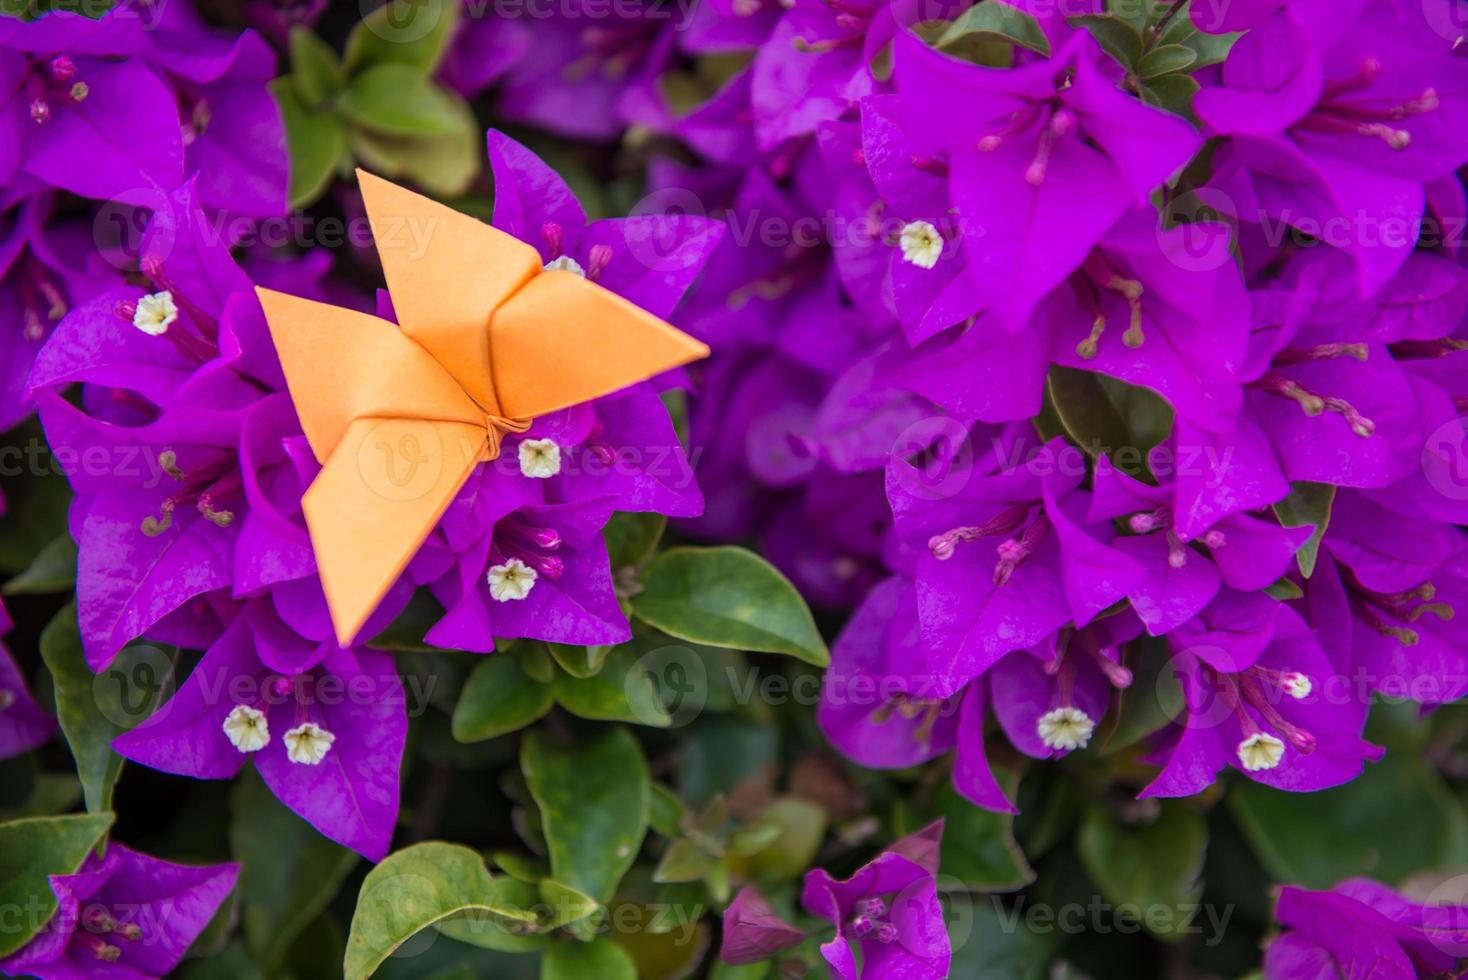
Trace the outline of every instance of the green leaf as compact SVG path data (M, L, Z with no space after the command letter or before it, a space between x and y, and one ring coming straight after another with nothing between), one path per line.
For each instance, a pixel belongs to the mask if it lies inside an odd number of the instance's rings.
M172 662L166 653L147 644L126 647L106 670L94 676L84 657L74 604L68 604L50 621L41 634L39 647L54 684L58 719L76 765L89 813L110 810L113 790L125 762L112 748L112 741L147 718L172 688Z
M661 539L667 524L667 516L651 513L616 512L602 531L613 571L630 566L638 566L652 554Z
M451 0L392 0L364 17L352 30L345 45L345 64L349 73L355 74L372 66L391 63L411 67L419 78L431 75L442 58L457 17L459 4Z
M731 855L726 859L731 871L743 878L768 883L791 881L803 874L812 864L825 836L827 817L825 808L811 801L796 797L784 797L776 800L750 825L750 829L774 828L777 832L768 846L749 856Z
M1192 76L1180 74L1172 74L1149 80L1141 84L1140 93L1144 102L1184 118L1192 118L1192 106L1193 98L1200 88L1200 84Z
M1185 40L1175 42L1179 44L1187 44L1199 58L1191 64L1193 70L1226 62L1229 52L1233 50L1233 43L1243 37L1242 31L1237 34L1209 34L1194 28ZM1186 18L1180 13L1173 20L1173 24Z
M1123 451L1138 444L1126 421L1097 376L1091 372L1057 365L1052 368L1047 378L1046 397L1069 439L1093 458L1106 454L1117 468L1136 478L1153 482L1146 469L1145 460L1139 451Z
M57 536L67 533L67 514L73 495L58 463L50 453L38 423L29 422L4 434L0 444L14 464L25 469L27 475L17 478L7 478L5 482L6 512L0 519L0 574L16 574L29 567L37 557Z
M1102 754L1109 754L1131 746L1169 723L1180 714L1184 706L1183 690L1171 665L1171 655L1166 639L1143 636L1129 645L1127 663L1133 673L1133 683L1120 692L1117 712L1113 713L1102 743Z
M1014 7L1000 3L978 3L964 11L938 38L935 47L946 49L962 44L971 44L976 38L1003 40L1047 57L1051 54L1048 40L1034 17Z
M74 873L111 826L114 818L111 813L25 819L0 825L0 908L8 913L0 923L0 956L7 956L23 946L48 922L57 909L57 902L48 880L49 875Z
M1291 528L1314 524L1315 530L1296 555L1301 573L1307 578L1311 576L1318 558L1320 542L1329 524L1335 491L1334 485L1303 482L1292 483L1290 495L1274 505L1275 514L1283 526Z
M343 967L346 980L362 980L370 975L396 950L423 929L454 916L472 920L490 919L506 922L534 923L535 914L506 901L496 880L492 880L479 855L469 848L442 842L424 842L398 851L373 868L363 881L351 924Z
M1468 817L1437 774L1422 759L1391 752L1355 780L1340 787L1309 794L1291 794L1245 780L1232 786L1226 798L1256 854L1273 877L1309 888L1326 889L1345 877L1365 875L1394 885L1410 874L1435 868L1468 866Z
M1155 821L1144 824L1124 824L1105 806L1094 806L1080 828L1077 846L1087 873L1105 897L1114 905L1133 905L1139 910L1143 925L1160 938L1171 941L1185 938L1189 912L1185 907L1195 904L1202 890L1198 880L1205 857L1207 833L1203 819L1185 804L1165 800Z
M230 852L242 865L238 888L243 904L243 932L251 950L269 975L277 974L298 935L325 910L358 860L358 855L322 837L314 828L277 801L258 776L247 774L236 783L231 795Z
M542 961L541 980L637 980L637 972L632 960L616 943L605 937L599 937L588 943L559 943L548 948Z
M940 796L940 810L946 821L941 853L940 868L943 874L954 877L973 890L988 892L1013 891L1034 881L1035 875L1013 834L1014 815L989 811L976 806L945 784ZM995 772L1012 800L1019 780L1011 774Z
M289 49L292 71L291 77L297 94L303 104L313 108L319 107L339 91L345 83L345 73L336 52L307 26L298 24L291 29L289 36Z
M601 670L606 658L615 647L607 645L587 646L574 646L556 643L547 643L546 647L556 662L565 671L575 677L582 678L594 676Z
M557 745L542 731L529 732L522 743L521 764L529 790L539 808L554 877L603 903L609 902L620 880L635 860L647 829L650 795L648 770L639 744L625 729L615 728L575 745Z
M747 550L735 547L680 547L663 552L652 561L643 578L643 591L632 598L633 613L640 619L677 638L718 647L787 654L822 668L829 664L829 653L808 607L788 579L764 559Z
M686 839L672 841L652 873L652 881L659 883L672 883L693 882L702 880L714 862L715 858L701 850L691 841Z
M1135 71L1142 56L1143 39L1136 27L1119 17L1109 14L1087 14L1067 19L1072 26L1086 29L1102 48L1129 71Z
M480 741L513 732L532 724L547 713L553 705L553 688L532 678L525 672L520 658L509 653L494 653L483 657L468 677L452 716L452 734L460 742Z
M601 906L595 899L552 878L543 878L536 884L541 904L551 910L550 915L542 919L539 926L541 931L550 931L583 920L596 913Z
M458 132L462 125L462 101L430 80L421 77L409 66L391 63L375 66L354 79L338 101L339 111L358 126L379 134L398 137L426 137L449 136Z
M1304 593L1302 588L1289 578L1282 577L1262 590L1268 595L1280 601L1289 601L1303 597Z
M76 573L77 547L69 532L63 532L45 545L26 569L6 583L1 591L7 595L27 595L56 593L69 591L74 587Z
M270 83L270 89L282 113L290 156L290 203L293 208L303 207L315 201L325 190L334 176L338 162L347 147L347 131L345 125L333 115L313 112L303 106L289 78L279 78Z
M576 677L564 672L558 673L551 686L556 701L569 712L587 720L622 721L655 727L667 727L673 721L660 700L658 688L643 669L636 649L621 645L611 651L601 672L589 677Z
M665 837L674 837L678 835L686 812L683 802L672 789L661 783L653 782L650 786L650 798L649 821L652 828Z
M1192 65L1197 59L1197 53L1190 48L1182 45L1168 44L1153 48L1143 56L1138 66L1138 74L1144 79L1153 79L1163 75L1181 71Z
M435 924L436 931L457 941L481 948L502 952L521 953L543 949L552 939L536 931L541 925L539 916L534 923L480 916L474 918L452 917ZM496 880L497 893L504 904L509 907L531 910L540 902L537 888L521 880L500 878Z
M458 105L455 111L460 115L460 129L451 135L435 137L403 138L354 128L349 137L352 150L364 165L385 177L410 179L432 195L440 197L455 197L465 192L480 171L481 138L472 114L465 105Z

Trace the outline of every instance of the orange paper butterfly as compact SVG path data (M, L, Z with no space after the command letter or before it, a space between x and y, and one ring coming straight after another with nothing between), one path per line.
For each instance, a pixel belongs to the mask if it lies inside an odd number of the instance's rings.
M399 325L378 317L261 288L257 289L298 415L321 471L303 496L304 513L339 644L350 645L478 464L498 457L504 432L523 432L535 417L608 394L709 354L706 346L624 299L571 271L544 269L536 249L480 221L360 170L361 190Z

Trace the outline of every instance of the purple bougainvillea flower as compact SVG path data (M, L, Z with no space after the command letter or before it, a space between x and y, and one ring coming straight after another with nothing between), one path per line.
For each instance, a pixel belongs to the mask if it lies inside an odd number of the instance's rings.
M672 54L680 12L679 6L647 2L624 3L610 9L593 0L574 0L551 16L534 19L533 41L504 76L497 106L503 118L534 125L574 139L601 141L617 138L629 121L646 122L660 114L662 102L655 85Z
M836 200L843 221L834 240L837 263L846 287L878 322L895 315L911 343L919 342L978 313L984 302L966 274L966 254L961 242L961 225L955 218L949 194L947 159L923 155L905 132L900 101L893 95L877 95L860 100L861 123L831 123L821 127L821 148L832 173L851 172Z
M1223 86L1205 86L1194 104L1208 134L1232 137L1219 156L1213 181L1241 220L1270 220L1297 227L1347 252L1357 264L1361 295L1370 296L1399 269L1412 250L1425 207L1424 184L1453 172L1468 159L1464 95L1468 79L1449 39L1430 28L1419 4L1398 0L1368 0L1354 16L1337 9L1324 19L1307 15L1313 4L1293 5L1256 26L1234 45L1223 68Z
M578 201L560 177L527 149L497 131L490 131L488 152L495 181L494 225L538 248L547 266L579 272L660 317L669 318L719 242L724 230L721 223L691 215L651 214L589 222ZM614 395L538 421L532 431L508 445L502 459L517 458L526 477L549 480L550 500L588 501L598 497L615 497L617 509L691 517L703 511L703 498L654 382L636 384ZM527 469L524 458L536 445L551 453Z
M284 49L288 46L290 29L297 25L312 27L325 11L329 0L246 0L243 7L245 20L279 48Z
M478 96L506 74L530 50L534 36L530 26L500 12L494 4L463 6L443 60L438 69L438 78L467 98Z
M1334 668L1315 635L1296 612L1261 593L1241 593L1225 589L1198 618L1171 632L1172 666L1183 686L1184 715L1163 738L1171 740L1158 754L1166 759L1160 775L1142 791L1142 796L1190 796L1205 790L1225 767L1233 767L1252 780L1287 791L1310 792L1345 783L1360 774L1365 761L1378 759L1381 751L1361 737L1370 697Z
M398 810L400 766L407 727L404 688L389 655L369 650L340 650L326 633L319 640L302 636L288 620L293 598L278 592L273 599L253 600L199 662L177 693L146 721L113 743L123 757L162 771L203 779L232 778L249 759L278 798L329 838L378 861L388 852ZM313 605L321 627L327 626L323 599Z
M147 35L150 43L148 59L167 75L174 89L185 155L185 172L194 177L201 203L210 210L235 215L266 218L286 211L289 162L281 113L267 85L276 75L276 55L267 42L252 30L225 36L203 22L190 4L168 4L157 7Z
M168 80L140 57L148 41L142 20L133 9L116 7L98 20L67 12L53 12L31 22L9 17L0 22L0 90L6 100L0 107L0 185L12 185L19 177L88 197L156 207L165 192L177 186L184 176L184 148L173 90Z
M833 649L831 667L826 671L817 719L827 738L848 757L867 768L888 769L914 766L945 753L956 745L960 698L942 692L940 683L922 673L924 659L914 586L911 581L895 576L874 587L847 623Z
M1385 980L1413 980L1418 977L1451 975L1468 955L1468 908L1460 904L1420 904L1378 882L1358 877L1343 882L1328 891L1312 891L1290 885L1280 889L1275 910L1275 918L1289 931L1271 940L1266 950L1263 974L1266 980L1292 980L1296 978L1369 977Z
M909 30L897 33L894 49L895 77L910 134L925 154L946 157L972 284L990 313L1006 331L1022 330L1040 300L1079 268L1105 233L1129 208L1144 203L1151 192L1191 158L1202 142L1190 124L1124 93L1100 66L1105 56L1086 31L1072 32L1048 59L1024 55L1013 69L995 69L959 61L930 47Z
M723 932L719 957L727 964L737 965L759 962L768 959L781 950L800 944L805 939L805 934L783 920L754 886L746 886L738 892L723 914Z
M949 496L928 493L911 464L897 458L888 467L888 492L900 538L920 550L916 566L918 613L934 670L946 669L958 684L981 673L1008 651L1034 646L1069 622L1081 627L1139 585L1146 571L1139 562L1108 544L1111 526L1086 522L1087 494L1078 488L1083 467L1079 451L1057 439L1040 447L1022 436L1012 443L1018 461L990 475L974 475Z
M1011 744L1033 758L1055 758L1085 747L1108 712L1112 691L1130 686L1133 674L1121 663L1121 645L1142 632L1137 617L1125 611L1076 630L1066 629L1039 647L1010 654L994 665L989 675L995 715Z
M110 980L148 980L170 974L234 888L240 866L233 863L203 866L179 865L148 856L111 841L103 858L92 852L76 873L50 876L49 881L58 903L56 913L35 937L17 952L0 961L0 970L9 975L38 977L42 980L77 980L95 977Z
M274 358L258 350L263 324L251 285L221 242L211 239L192 184L172 195L169 208L156 212L143 237L141 266L150 288L128 286L109 291L66 315L40 353L29 380L51 445L62 453L61 461L77 495L70 520L79 544L77 596L84 647L94 670L106 665L121 647L204 594L230 586L234 546L245 501L237 448L246 412L270 391L267 382L249 372ZM60 390L79 381L87 386L80 408L60 397ZM256 349L249 357L243 349L251 338Z
M1195 527L1180 531L1173 506L1177 489L1166 483L1154 487L1123 474L1104 455L1096 463L1089 518L1093 521L1124 518L1128 533L1113 540L1113 547L1137 560L1147 572L1129 596L1133 608L1151 634L1164 635L1191 619L1213 599L1222 584L1247 592L1265 588L1287 572L1295 555L1315 530L1312 525L1285 529L1273 521L1238 513L1228 514L1200 531Z
M1468 536L1456 526L1406 517L1351 491L1339 491L1333 503L1331 519L1314 573L1305 584L1310 618L1321 629L1337 623L1345 629L1337 642L1349 660L1337 654L1338 666L1350 668L1372 691L1431 704L1450 702L1468 693L1468 659L1460 610L1468 605Z
M951 678L927 672L916 606L916 593L912 580L896 577L877 585L849 620L833 650L831 666L825 677L817 719L826 737L847 756L870 769L908 768L955 749L952 780L956 791L979 806L999 812L1016 812L988 764L984 743L985 705L989 693L985 675L950 693Z
M410 569L417 580L429 582L447 613L427 634L428 642L445 647L485 653L493 652L495 637L525 637L579 645L619 643L630 638L630 628L615 595L608 556L601 531L611 515L614 501L605 497L577 503L547 503L538 481L484 467L471 477Z
M1224 236L1210 236L1201 252L1189 244L1198 226L1161 230L1151 206L1122 215L1073 272L1039 301L1029 327L1016 336L1001 318L986 314L942 341L921 348L903 376L910 387L951 411L997 422L1030 417L1039 411L1045 376L1052 363L1090 370L1157 391L1172 404L1178 416L1212 432L1234 429L1243 400L1241 384L1249 333L1247 293Z
M754 59L751 94L754 127L760 148L767 151L792 138L813 133L820 123L839 117L851 105L879 87L869 68L870 61L897 31L888 3L878 0L857 0L836 5L818 0L793 0Z
M943 822L938 822L894 844L846 880L835 879L822 869L810 870L805 876L801 903L807 911L836 925L836 937L820 948L834 975L844 980L900 978L907 980L937 980L948 975L951 950L935 880ZM860 968L855 952L860 950Z
M71 309L121 281L120 274L94 253L92 229L79 220L51 221L53 195L46 193L24 197L14 208L0 215L0 405L0 432L12 427L32 412L26 382L34 359L60 319Z
M28 751L46 742L57 728L54 719L42 709L29 692L24 676L7 648L0 641L0 759L6 759ZM0 640L14 627L4 606L0 603Z

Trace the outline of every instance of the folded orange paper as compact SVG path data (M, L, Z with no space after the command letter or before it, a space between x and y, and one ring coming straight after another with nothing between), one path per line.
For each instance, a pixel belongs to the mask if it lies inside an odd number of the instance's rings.
M302 427L322 470L303 496L304 513L339 644L350 645L478 464L498 457L503 433L525 431L534 417L599 397L708 355L707 346L571 270L543 269L536 249L469 216L359 170L362 193L398 322L261 288L257 289Z

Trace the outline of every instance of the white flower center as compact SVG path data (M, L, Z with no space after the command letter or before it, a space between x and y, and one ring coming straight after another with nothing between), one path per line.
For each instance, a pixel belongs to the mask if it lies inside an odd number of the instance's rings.
M923 269L931 269L936 265L942 253L944 245L942 237L935 226L928 222L919 220L909 223L903 227L899 235L899 242L904 260Z
M232 745L243 754L258 751L267 745L270 739L267 720L264 714L255 708L244 705L236 705L229 713L223 723L222 728Z
M1060 707L1052 710L1041 716L1037 723L1037 730L1044 744L1051 749L1067 751L1086 747L1094 731L1094 722L1082 711L1074 707Z
M530 593L538 576L537 571L517 558L510 558L504 564L491 566L488 571L487 579L493 600L502 602L524 600Z
M543 270L557 270L568 271L584 278L586 274L584 269L576 259L566 255L561 255L544 265Z
M146 334L153 336L162 336L177 319L178 310L169 291L165 290L141 297L137 302L132 322L135 327Z
M561 452L559 446L553 439L526 439L519 443L518 456L520 468L523 475L533 478L547 478L557 475L561 469Z
M1278 766L1284 754L1284 743L1279 739L1266 733L1257 733L1249 736L1239 743L1237 753L1241 763L1246 770L1252 772L1272 769Z
M317 765L324 759L335 740L335 735L314 723L307 722L288 730L284 736L289 762L306 765Z
M1308 676L1297 672L1291 672L1284 675L1281 681L1283 687L1287 694L1296 699L1302 699L1309 696L1314 688Z

